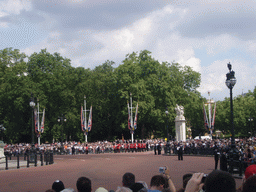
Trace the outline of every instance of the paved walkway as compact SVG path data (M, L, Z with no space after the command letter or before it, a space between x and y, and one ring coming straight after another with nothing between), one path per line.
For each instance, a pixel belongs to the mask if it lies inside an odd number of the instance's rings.
M166 165L170 168L172 179L177 189L181 188L182 184L182 174L199 172L210 173L214 167L214 157L198 157L188 156L184 157L184 161L178 161L177 156L173 156L153 155L153 153L138 153L128 154L122 153L124 154L101 154L79 155L58 155L54 156L54 164L45 166L40 166L38 161L38 167L34 167L31 163L31 168L22 168L18 169L14 168L7 170L0 171L1 180L0 185L1 192L14 192L18 191L25 192L41 192L51 188L52 183L57 179L63 181L66 188L72 188L76 190L76 182L79 177L84 176L90 178L92 182L93 192L99 187L104 187L108 190L116 190L117 186L121 186L122 182L122 175L126 172L130 172L134 173L137 181L144 181L149 185L152 176L159 174L158 168ZM237 187L241 185L242 181L236 179ZM16 166L15 161L12 165Z

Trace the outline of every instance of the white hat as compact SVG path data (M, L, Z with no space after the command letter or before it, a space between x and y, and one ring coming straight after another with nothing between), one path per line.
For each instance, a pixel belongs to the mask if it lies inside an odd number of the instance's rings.
M95 192L108 192L108 190L104 189L106 188L100 187L98 189L97 188Z

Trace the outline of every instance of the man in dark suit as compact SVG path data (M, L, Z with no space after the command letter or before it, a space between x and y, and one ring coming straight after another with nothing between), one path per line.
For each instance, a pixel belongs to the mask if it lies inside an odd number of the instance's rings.
M158 155L161 155L161 149L162 151L161 143L159 143L157 147L158 153Z
M177 148L178 154L178 160L183 160L183 146L179 144Z
M157 146L155 142L154 147L154 152L156 156L157 154L156 150L157 152Z
M214 149L214 153L215 167L215 171L218 167L219 156L220 154L219 149L217 145L217 143L215 143Z

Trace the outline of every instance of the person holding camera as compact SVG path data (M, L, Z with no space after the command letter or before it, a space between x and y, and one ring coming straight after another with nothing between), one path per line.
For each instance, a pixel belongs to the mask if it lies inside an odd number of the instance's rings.
M159 169L159 173L160 171L161 175L156 175L151 178L150 187L150 189L148 189L148 192L164 192L162 191L169 192L176 192L176 189L170 176L170 171L168 167L166 166L164 167L160 167Z
M203 173L194 173L191 179L189 180L185 189L185 192L197 192L203 189L204 186L204 192L236 192L236 184L235 180L231 174L227 172L219 170L213 170L207 177L203 177L206 175ZM205 181L202 179L205 178Z

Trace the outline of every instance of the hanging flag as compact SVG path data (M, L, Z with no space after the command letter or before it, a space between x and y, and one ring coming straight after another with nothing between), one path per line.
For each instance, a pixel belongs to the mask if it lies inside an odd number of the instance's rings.
M204 104L203 105L204 120L204 124L207 131L209 128L208 124L208 120L205 108Z
M90 111L88 123L88 131L91 131L92 123L92 107L91 105Z
M128 129L131 130L131 125L130 118L130 114L129 103L127 101L128 109Z
M212 119L212 122L211 127L213 131L214 129L215 120L216 112L216 103L215 101L214 112Z
M41 124L40 133L43 133L44 131L44 127L45 113L45 109L44 107L43 114Z
M137 127L137 122L138 108L138 102L137 104L135 116L134 125L134 129L138 128Z
M38 133L39 132L38 127L39 127L38 124L38 117L37 110L38 109L34 108L34 117L35 129L35 133Z
M85 124L84 117L83 108L81 105L81 125L82 131L85 131Z

